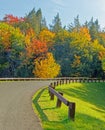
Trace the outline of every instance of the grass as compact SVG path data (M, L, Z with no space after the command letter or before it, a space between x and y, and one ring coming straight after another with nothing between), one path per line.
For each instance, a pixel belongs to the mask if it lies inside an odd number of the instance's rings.
M87 130L105 130L105 83L71 83L69 84L56 87L57 91L63 92L64 94L63 96L70 101L72 101L76 103L76 111L75 120L74 122L68 119L68 107L63 104L62 104L61 108L56 108L56 96L54 100L55 101L51 101L49 95L47 87L39 91L34 95L33 100L33 106L35 111L39 116L42 122L42 126L44 130Z

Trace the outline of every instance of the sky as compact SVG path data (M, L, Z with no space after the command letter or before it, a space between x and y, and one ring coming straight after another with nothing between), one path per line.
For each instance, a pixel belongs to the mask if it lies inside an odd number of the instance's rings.
M23 17L27 14L28 14L34 7L36 11L40 8L41 8L43 16L46 18L47 24L47 25L52 24L52 20L53 20L57 13L59 13L60 19L61 17L62 26L67 26L71 23L73 23L74 19L77 15L79 15L80 23L83 24L84 24L86 20L89 21L90 21L93 16L94 20L98 19L99 23L101 27L101 28L105 27L105 0L1 0L0 3L0 20L2 20L6 13L7 14L13 14L14 16Z

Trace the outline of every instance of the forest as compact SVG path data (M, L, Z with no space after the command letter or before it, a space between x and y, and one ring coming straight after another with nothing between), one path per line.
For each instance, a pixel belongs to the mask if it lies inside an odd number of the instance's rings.
M94 20L93 17L88 21L83 24L80 23L79 16L75 17L73 23L70 23L67 27L63 26L58 12L52 20L52 24L48 26L45 18L43 17L41 9L39 9L36 11L34 7L26 16L22 17L14 16L11 14L6 14L0 22L0 77L29 77L44 78L67 77L84 77L105 78L105 33L104 29L101 29L99 24L98 19Z

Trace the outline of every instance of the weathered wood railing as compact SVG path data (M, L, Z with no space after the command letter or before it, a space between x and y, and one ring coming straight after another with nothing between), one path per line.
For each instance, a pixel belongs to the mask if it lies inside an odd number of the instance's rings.
M74 102L70 102L66 99L63 97L63 93L59 92L58 93L55 89L56 86L64 84L77 83L94 83L105 82L105 80L94 78L82 78L84 77L80 78L74 78L68 77L70 78L65 77L67 78L57 78L54 82L49 85L49 89L50 97L51 100L54 100L54 94L57 98L57 102L56 106L58 107L62 107L61 106L62 101L67 107L68 105L68 118L72 119L73 121L75 117L75 110L76 104Z
M60 84L65 83L78 82L105 82L105 79L92 78L84 77L65 77L51 78L18 78L12 77L14 78L0 78L0 81L39 81L44 80L42 81L46 80L59 81L59 83L62 83Z
M63 84L74 83L94 83L105 82L105 79L89 78L83 78L83 77L81 78L77 77L79 78L73 77L75 78L70 77L68 78L62 78L58 79L60 78L56 79L56 82L54 82L55 86L59 84L59 85Z
M54 100L54 94L57 98L57 102L56 106L58 107L62 107L61 106L62 101L67 107L68 105L68 118L73 120L74 122L75 116L75 106L76 106L74 102L70 102L66 99L63 97L63 93L59 92L58 93L55 89L55 86L52 86L52 82L49 86L50 99L53 100ZM56 83L55 81L54 84Z

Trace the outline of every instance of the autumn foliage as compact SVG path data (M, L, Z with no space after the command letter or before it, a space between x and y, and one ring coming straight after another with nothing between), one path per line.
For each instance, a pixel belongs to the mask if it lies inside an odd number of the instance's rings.
M48 47L51 47L53 45L54 41L55 33L54 33L47 29L45 29L41 31L39 35L39 38L41 41L46 43Z
M34 73L36 77L41 78L54 78L59 74L60 70L60 66L56 63L54 58L52 54L53 53L48 53L46 59L44 59L40 61L35 61L35 70L32 72Z
M24 46L25 42L24 44L24 39L25 37L21 32L19 28L15 28L5 23L0 23L0 44L2 44L3 45L5 49L12 49L12 47L13 45L18 46L21 48L21 46Z
M6 15L4 18L4 21L7 23L12 24L20 22L22 22L26 19L25 18L21 18L23 17L19 18L16 16L11 15L13 14L8 14L10 15Z
M27 77L50 78L54 78L58 76L66 77L75 76L100 77L105 78L105 31L101 31L98 24L97 20L94 22L92 18L90 22L86 22L83 26L79 22L79 17L74 19L74 23L66 27L62 27L61 20L60 22L59 14L57 14L52 23L53 24L47 27L45 17L43 20L41 9L37 11L33 10L23 18L20 18L16 16L10 15L12 14L5 15L4 19L0 23L0 77Z
M30 44L26 46L27 54L30 58L31 57L36 58L41 56L46 53L48 49L47 50L47 46L45 42L42 42L38 40L35 39L34 38Z
M31 44L32 40L36 38L36 34L34 30L31 28L27 30L26 33L25 38L25 42L27 46Z

